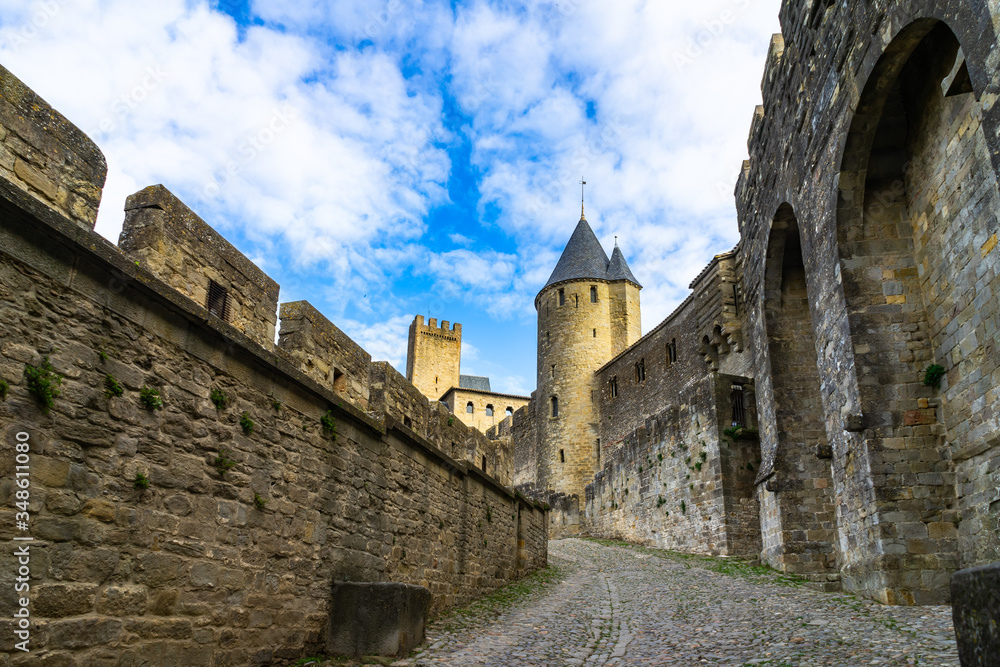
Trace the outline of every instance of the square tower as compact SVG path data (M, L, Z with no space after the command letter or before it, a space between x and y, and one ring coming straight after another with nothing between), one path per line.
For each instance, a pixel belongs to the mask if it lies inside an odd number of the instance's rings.
M431 400L439 400L450 388L459 387L460 381L461 336L462 324L456 323L451 327L449 321L442 321L439 328L436 318L430 318L425 326L423 316L417 314L409 329L406 377L418 390Z

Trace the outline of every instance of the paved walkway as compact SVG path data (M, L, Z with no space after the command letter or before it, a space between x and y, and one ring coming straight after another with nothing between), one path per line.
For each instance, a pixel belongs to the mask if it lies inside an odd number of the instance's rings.
M949 607L885 607L846 595L817 593L764 570L712 559L680 558L652 550L605 545L583 540L550 541L550 560L559 577L515 601L478 605L430 624L427 649L399 665L478 665L511 667L577 665L836 665L958 665Z

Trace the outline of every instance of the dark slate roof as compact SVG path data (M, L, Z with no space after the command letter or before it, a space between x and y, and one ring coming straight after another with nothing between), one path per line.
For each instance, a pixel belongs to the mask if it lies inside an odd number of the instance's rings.
M585 218L581 219L566 246L553 272L541 291L556 283L571 280L581 280L592 279L613 281L627 280L641 287L630 270L621 251L616 247L611 260L609 260L606 253Z
M611 258L608 268L608 279L612 281L622 280L626 280L638 285L639 284L628 266L623 254L617 244Z
M467 375L460 375L459 388L487 392L491 392L490 381L488 377L473 376Z
M609 259L586 219L582 218L578 224L548 281L542 289L558 282L577 279L606 279Z

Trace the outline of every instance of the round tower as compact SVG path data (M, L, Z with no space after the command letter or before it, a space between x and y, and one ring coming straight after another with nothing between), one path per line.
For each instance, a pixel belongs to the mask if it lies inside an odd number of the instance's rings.
M618 247L610 260L585 218L582 216L551 276L534 301L538 315L537 416L538 453L537 484L541 489L578 498L578 507L582 505L585 488L599 468L599 417L594 372L640 337L639 292L641 287L632 275ZM567 525L556 533L573 534L578 526L578 517L552 518Z

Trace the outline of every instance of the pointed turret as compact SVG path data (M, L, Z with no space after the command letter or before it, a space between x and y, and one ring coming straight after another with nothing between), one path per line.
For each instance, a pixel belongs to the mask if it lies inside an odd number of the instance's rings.
M641 288L642 287L632 273L626 262L625 257L616 243L607 271L607 279L611 281L624 280L628 281Z
M607 255L584 216L580 220L554 270L542 291L556 283L571 280L585 280L589 279L606 280L609 262Z

